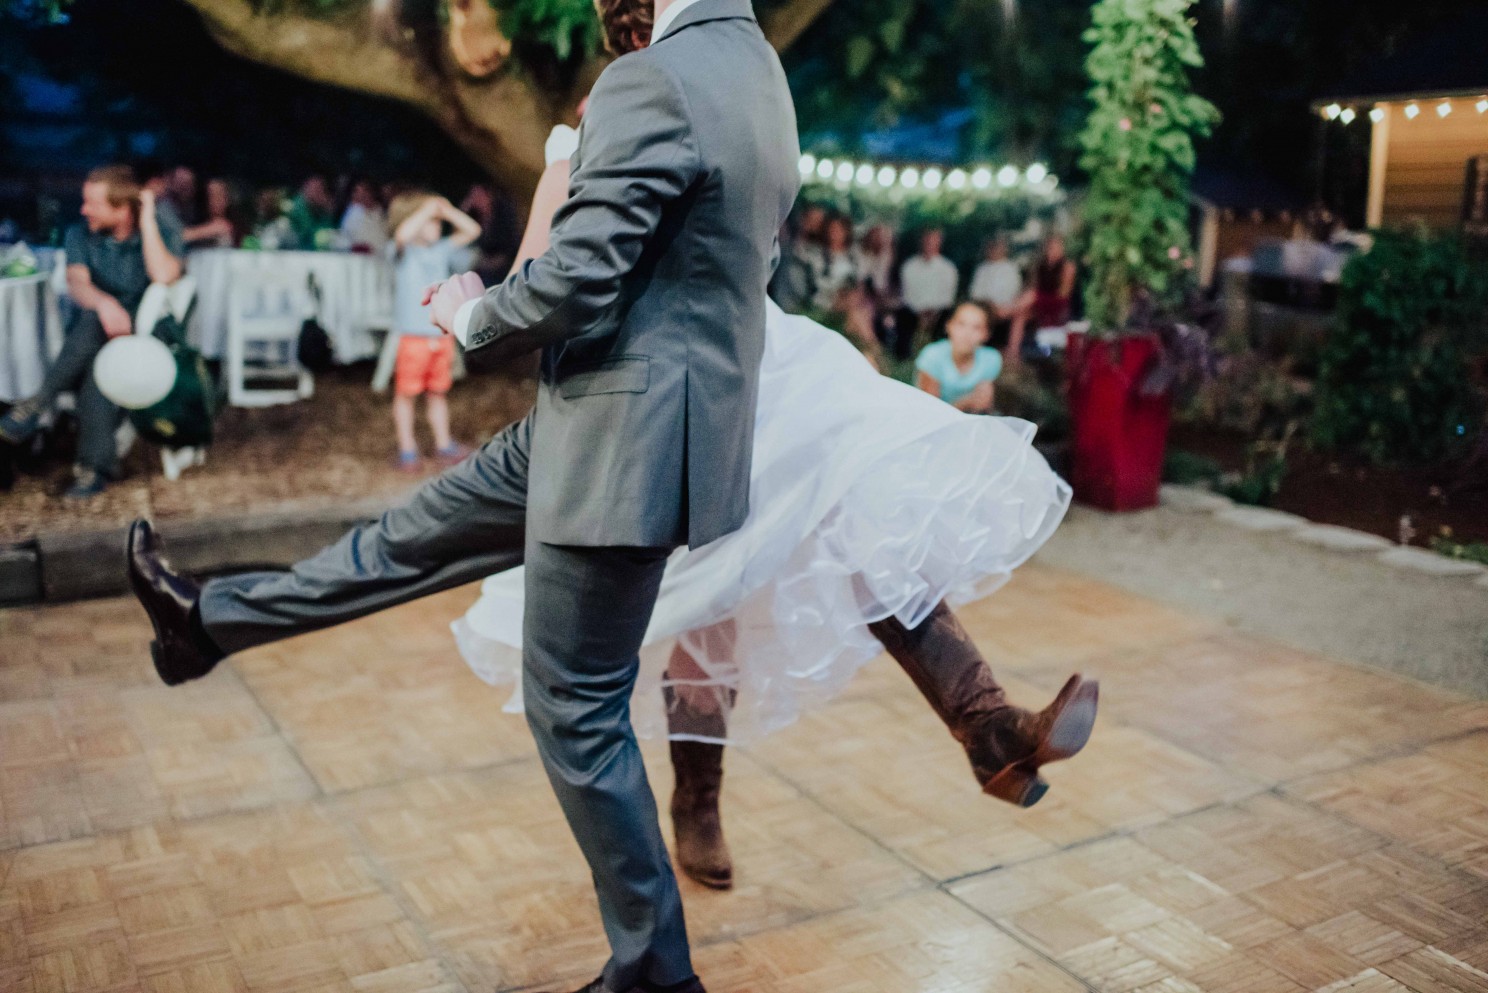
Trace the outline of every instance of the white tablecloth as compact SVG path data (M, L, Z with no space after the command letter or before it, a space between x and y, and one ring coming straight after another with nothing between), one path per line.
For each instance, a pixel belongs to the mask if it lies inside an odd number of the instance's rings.
M256 274L269 273L307 279L313 274L321 292L320 321L331 339L338 361L345 363L377 355L377 343L370 330L387 328L392 312L393 269L390 262L379 256L339 252L253 251L230 249L206 249L189 253L186 267L197 283L197 302L190 330L192 340L207 357L220 358L225 352L231 286L235 280L253 279Z
M0 400L12 402L29 397L39 388L46 371L61 347L62 331L57 298L48 273L16 278L0 279Z

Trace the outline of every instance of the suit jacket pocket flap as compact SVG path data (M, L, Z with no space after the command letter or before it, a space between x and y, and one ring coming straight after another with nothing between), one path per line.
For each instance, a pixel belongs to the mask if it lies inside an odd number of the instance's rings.
M562 398L567 399L590 395L620 393L645 393L649 386L649 358L642 356L620 356L593 366L586 367L568 375L558 383L558 392Z

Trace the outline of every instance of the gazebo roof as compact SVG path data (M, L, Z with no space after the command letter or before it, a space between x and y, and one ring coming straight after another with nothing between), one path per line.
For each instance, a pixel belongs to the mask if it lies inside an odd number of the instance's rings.
M1404 46L1399 51L1347 79L1318 100L1318 105L1333 102L1397 100L1452 96L1476 96L1488 94L1488 58L1484 55L1488 42L1488 10L1479 10L1451 18Z
M1308 200L1298 192L1253 171L1245 172L1232 171L1201 164L1194 173L1191 188L1193 198L1211 207L1244 211L1255 210L1271 212L1302 209Z

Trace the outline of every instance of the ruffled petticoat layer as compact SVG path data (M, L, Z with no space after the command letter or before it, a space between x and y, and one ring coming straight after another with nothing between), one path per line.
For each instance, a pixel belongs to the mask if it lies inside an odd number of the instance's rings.
M842 690L860 668L882 651L866 625L891 616L913 628L942 600L954 606L982 598L1002 585L1054 532L1069 506L1071 491L1033 447L1034 425L1013 418L957 416L912 440L858 463L854 477L815 520L797 517L766 527L750 527L720 541L723 562L694 561L714 547L674 554L643 653L631 715L638 735L746 742L786 727ZM453 626L460 650L472 669L487 683L518 687L505 709L520 712L521 576L515 572L488 579L480 602ZM671 687L688 705L675 706L670 727L662 687ZM795 483L781 479L781 487L754 485L784 500ZM679 643L696 665L671 662Z

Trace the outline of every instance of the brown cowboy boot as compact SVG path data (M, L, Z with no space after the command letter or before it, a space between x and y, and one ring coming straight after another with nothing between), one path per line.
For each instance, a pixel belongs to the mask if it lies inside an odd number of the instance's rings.
M1074 674L1047 708L1036 713L1011 705L972 640L950 609L941 603L915 629L909 629L893 617L869 625L869 629L908 674L966 752L978 781L987 794L1022 807L1033 806L1049 787L1037 772L1042 764L1069 758L1083 748L1091 733L1098 703L1098 683Z
M730 854L723 835L719 803L723 772L724 745L690 740L671 740L670 751L675 777L675 787L670 807L674 828L677 862L686 875L704 886L719 890L731 889L733 882L733 869ZM726 717L722 712L704 715L688 709L685 702L677 698L671 687L664 687L670 730L722 738L726 736Z

